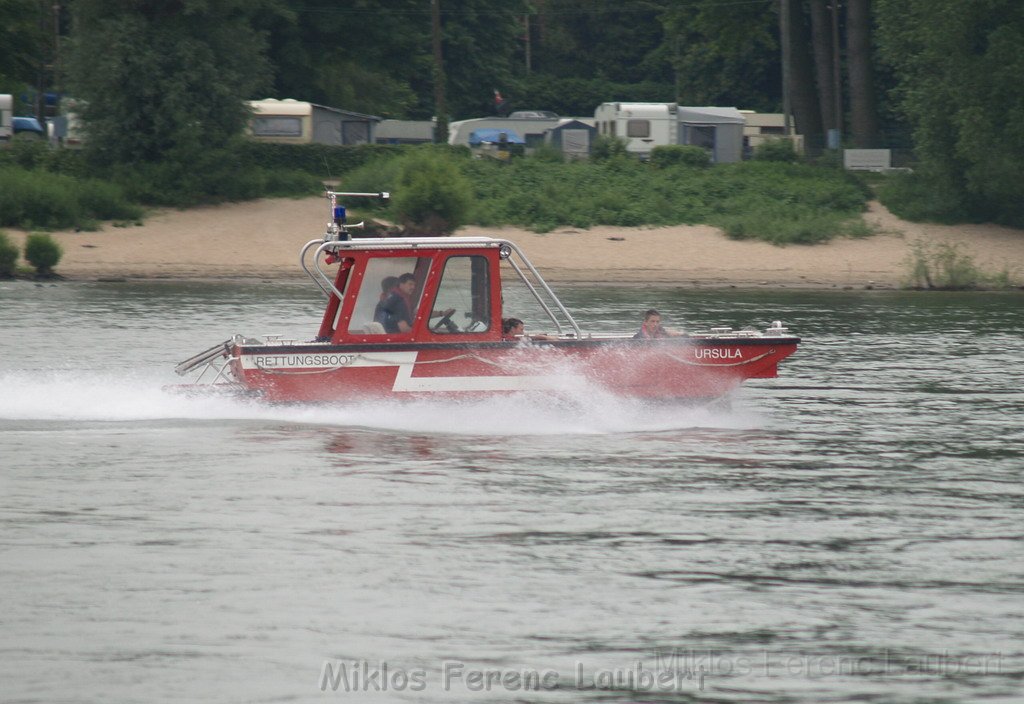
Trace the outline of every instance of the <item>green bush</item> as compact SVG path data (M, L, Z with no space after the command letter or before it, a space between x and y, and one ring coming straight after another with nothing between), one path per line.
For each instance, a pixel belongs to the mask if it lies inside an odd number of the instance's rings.
M879 200L893 213L901 218L916 222L937 222L949 224L971 221L966 204L955 188L944 186L940 179L930 177L926 174L913 172L897 174L887 177L877 186Z
M59 262L63 255L63 251L59 244L49 235L44 233L33 233L26 238L24 254L25 258L36 270L38 275L45 276L52 274L53 269Z
M911 252L905 260L908 274L904 282L909 288L949 290L964 290L982 288L1010 288L1016 272L1004 264L1003 269L994 273L984 270L976 264L974 257L966 251L963 244L951 242L929 242L922 240L916 240L911 245Z
M0 167L0 226L51 229L78 227L89 228L97 219L139 219L142 215L142 209L127 200L123 191L113 184L95 179L79 179L43 171L31 171L13 167Z
M779 138L768 140L754 148L753 153L753 159L759 161L784 162L796 162L799 158L791 140Z
M433 236L448 234L464 224L471 205L472 191L469 183L460 171L457 162L449 157L427 151L418 151L403 157L392 207L393 214L409 234Z
M255 161L240 140L225 148L196 153L183 150L173 150L160 162L117 166L111 173L112 179L121 186L132 200L152 205L180 207L229 201L237 201L269 196L287 197L309 195L322 190L322 182L315 177L298 169L279 167L269 167Z
M710 165L710 152L700 147L689 145L663 145L652 148L649 163L653 166L659 168L665 168L678 165L683 165L697 167L704 167Z
M543 232L561 226L585 228L597 225L635 226L707 223L722 227L731 237L762 239L780 244L821 242L836 236L862 236L870 233L860 216L866 197L862 186L841 172L799 164L749 162L698 169L657 169L631 158L596 162L581 161L550 165L529 159L498 166L482 159L462 163L474 189L473 223L481 226L515 225Z
M562 163L565 159L563 152L554 145L544 143L534 148L530 158L543 162L550 163Z
M976 265L973 257L963 251L962 246L956 243L929 243L919 240L911 244L911 252L907 262L910 274L908 284L913 288L960 290L977 288L982 282L985 276Z
M382 145L370 144L337 146L320 144L298 145L263 143L252 140L243 140L233 145L232 150L238 160L270 170L290 170L301 171L321 179L338 178L382 156L394 157L403 153L403 147L394 145Z
M87 178L92 172L84 151L78 149L62 148L51 148L45 141L35 140L13 140L6 149L0 149L0 168L7 166L16 166L23 169L43 171Z
M3 150L4 161L24 169L46 168L49 161L52 150L48 143L42 140L11 140L7 149Z
M451 147L447 145L424 144L426 145L407 145L399 151L380 152L371 160L347 174L340 181L339 190L354 192L377 192L386 191L395 193L397 199L401 186L401 180L409 159L439 160L459 164L469 162L470 150L465 147ZM390 210L387 216L396 217L393 206L394 200L390 203L371 199L351 199L342 203L353 209L377 211ZM463 169L457 171L462 174Z
M0 278L8 278L12 277L16 270L19 253L18 249L9 239L6 233L0 231Z
M620 157L624 157L629 156L626 139L604 135L598 135L593 143L591 155L591 159L595 161L605 161Z

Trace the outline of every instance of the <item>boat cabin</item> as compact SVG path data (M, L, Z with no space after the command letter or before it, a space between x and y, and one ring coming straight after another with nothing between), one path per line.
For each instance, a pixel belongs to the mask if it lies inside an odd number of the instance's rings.
M498 243L438 241L438 246L431 248L393 240L356 240L336 249L325 258L326 265L337 267L329 292L328 302L318 335L319 340L332 343L417 341L421 342L478 341L501 340L501 305Z
M331 344L411 342L432 343L498 342L502 341L502 270L520 278L562 336L564 324L573 330L566 337L581 336L575 321L515 244L506 240L484 237L349 239L350 229L359 226L344 224L344 208L333 204L336 222L323 240L310 240L301 253L301 265L328 298L316 340ZM307 254L315 248L311 261Z

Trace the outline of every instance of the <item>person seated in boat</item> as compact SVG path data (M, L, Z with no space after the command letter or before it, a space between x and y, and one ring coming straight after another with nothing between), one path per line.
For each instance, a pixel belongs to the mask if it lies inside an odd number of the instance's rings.
M384 325L385 319L384 304L390 295L395 292L400 277L392 276L382 278L381 285L382 290L379 301L376 305L374 312L373 319L376 322Z
M384 299L378 303L374 319L383 325L386 333L405 333L412 330L412 311L414 307L412 297L416 287L415 276L411 273L406 273L398 277L393 287ZM382 280L382 288L388 279Z
M524 330L524 325L523 321L517 318L512 317L503 319L502 324L502 341L512 342L524 340L554 340L558 338L552 336L541 334L526 336Z
M643 322L639 331L634 335L634 339L654 339L681 336L682 333L668 330L661 325L661 315L659 311L652 308L645 311Z
M376 306L374 320L382 325L386 333L406 333L411 331L415 303L412 298L416 288L415 276L411 273L405 273L398 277L386 277L382 282L382 289L388 284L390 279L394 279L395 283L384 298ZM431 311L430 318L442 317L442 321L446 321L451 324L446 328L450 333L458 330L450 320L450 316L455 313L455 309L451 308L441 311Z

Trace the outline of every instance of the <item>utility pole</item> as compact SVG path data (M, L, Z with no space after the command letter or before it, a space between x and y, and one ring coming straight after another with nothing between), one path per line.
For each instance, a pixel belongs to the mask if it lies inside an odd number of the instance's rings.
M435 124L434 143L447 143L448 137L448 121L445 90L445 76L443 64L442 47L440 0L431 0L432 28L433 59L434 63L433 72L435 108Z
M52 4L53 18L54 56L53 63L54 67L53 72L53 86L54 92L58 94L58 100L61 91L62 79L62 66L60 44L60 17L61 7L58 1Z
M784 133L787 137L792 134L791 121L790 86L791 49L790 14L790 0L780 0L780 39L782 46L782 80L784 127Z

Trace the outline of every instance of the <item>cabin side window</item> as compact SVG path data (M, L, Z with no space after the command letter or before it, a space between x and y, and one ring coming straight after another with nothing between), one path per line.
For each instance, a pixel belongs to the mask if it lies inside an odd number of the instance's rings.
M627 131L626 136L630 138L648 138L650 135L650 120L628 120L626 125Z
M251 126L253 135L268 137L302 137L302 120L298 117L276 116L257 116L252 119Z
M348 330L349 334L402 334L411 332L431 259L424 257L378 257L368 261L353 310Z
M448 257L433 305L430 328L434 333L449 334L483 333L491 329L489 262L485 256L460 256Z

